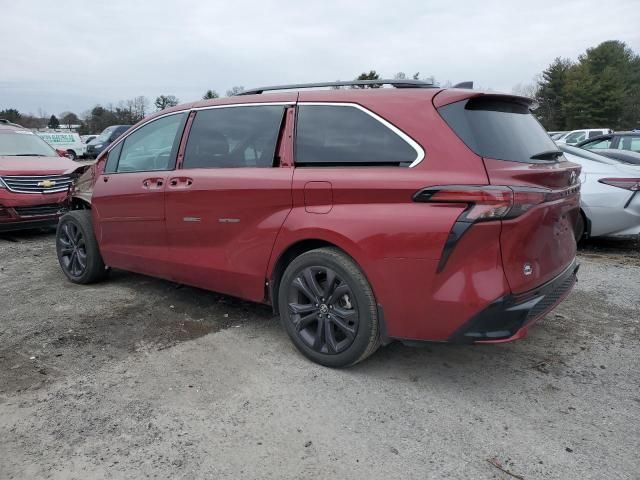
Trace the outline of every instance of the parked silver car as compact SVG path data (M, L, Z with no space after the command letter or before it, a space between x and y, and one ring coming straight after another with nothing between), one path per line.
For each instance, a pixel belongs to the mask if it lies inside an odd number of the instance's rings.
M640 235L640 169L640 165L631 165L579 148L559 143L558 147L562 150L567 160L582 165L581 182L581 211L582 215L576 233L578 240L584 236L623 236Z

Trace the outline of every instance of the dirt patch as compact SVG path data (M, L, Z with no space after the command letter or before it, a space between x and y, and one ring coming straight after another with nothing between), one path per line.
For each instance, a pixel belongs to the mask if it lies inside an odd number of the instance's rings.
M0 340L4 357L0 374L1 393L20 392L26 388L35 389L45 384L40 371L27 362L11 370L20 358L33 356L57 372L57 377L75 374L136 353L168 349L180 343L228 328L241 325L249 318L271 319L271 308L209 292L122 271L112 271L106 282L89 286L73 285L65 279L57 264L54 252L54 235L50 232L21 232L11 237L14 241L0 243L0 281L6 288L5 296L0 301L0 311L8 312L0 326Z

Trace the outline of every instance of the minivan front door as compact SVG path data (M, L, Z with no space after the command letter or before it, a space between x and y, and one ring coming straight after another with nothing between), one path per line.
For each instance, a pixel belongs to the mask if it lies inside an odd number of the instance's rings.
M177 150L187 113L181 112L151 121L128 136L109 152L104 171L96 181L92 197L93 218L103 258L106 265L156 276L167 277L167 245L164 198L169 172L174 169Z

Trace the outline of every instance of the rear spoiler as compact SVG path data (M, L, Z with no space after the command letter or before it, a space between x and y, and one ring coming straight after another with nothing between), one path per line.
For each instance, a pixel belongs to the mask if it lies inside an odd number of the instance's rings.
M436 109L446 105L460 101L473 98L484 97L491 99L509 101L519 103L531 109L536 102L531 98L517 95L493 92L487 92L465 89L443 89L433 97L433 103Z

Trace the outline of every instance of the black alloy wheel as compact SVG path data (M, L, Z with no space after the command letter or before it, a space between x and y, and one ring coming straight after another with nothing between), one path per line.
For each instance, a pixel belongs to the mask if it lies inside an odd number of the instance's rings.
M311 360L325 366L337 368L351 366L365 359L379 347L378 307L370 285L362 270L348 254L336 248L326 247L305 252L292 260L283 273L278 286L278 308L282 324L297 349Z
M336 354L345 351L353 342L357 333L359 320L357 303L348 283L330 268L322 266L309 266L301 271L293 280L289 288L289 318L301 340L316 352L327 354Z
M93 229L90 210L74 210L63 215L59 220L56 232L56 250L59 263L64 273L68 279L75 283L86 284L101 280L107 275L108 271L104 264Z
M60 246L59 251L60 262L63 269L73 277L80 277L86 271L87 265L87 255L85 239L83 234L79 227L73 223L69 222L62 225L58 237L58 241Z

